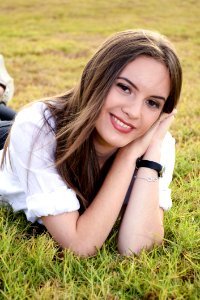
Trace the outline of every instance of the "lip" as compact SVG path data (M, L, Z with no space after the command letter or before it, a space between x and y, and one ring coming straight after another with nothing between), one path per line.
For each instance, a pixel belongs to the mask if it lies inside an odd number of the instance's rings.
M116 116L117 115L110 114L111 124L112 122L113 127L117 130L122 133L128 133L132 131L132 130L136 128L131 124L126 122L122 119ZM118 120L125 125L129 127L124 127L118 123L117 124L116 119Z

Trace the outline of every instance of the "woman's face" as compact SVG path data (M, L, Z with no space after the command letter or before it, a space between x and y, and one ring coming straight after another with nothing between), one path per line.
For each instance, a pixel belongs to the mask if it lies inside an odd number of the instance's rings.
M123 147L144 134L154 123L158 119L163 108L166 100L170 92L170 78L168 69L164 64L148 56L140 56L125 67L113 84L107 96L103 107L96 122L96 132L94 142L97 151L101 153L112 151L120 147Z

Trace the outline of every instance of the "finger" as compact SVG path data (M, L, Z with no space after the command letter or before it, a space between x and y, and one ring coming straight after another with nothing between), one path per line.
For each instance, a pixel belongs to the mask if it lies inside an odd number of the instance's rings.
M169 116L160 122L160 125L158 130L161 132L166 133L170 127L172 123L175 118L175 116L173 115L171 115Z
M172 116L175 116L177 113L177 109L173 109L173 110L170 114L166 113L162 113L159 119L159 121L163 121L163 120Z

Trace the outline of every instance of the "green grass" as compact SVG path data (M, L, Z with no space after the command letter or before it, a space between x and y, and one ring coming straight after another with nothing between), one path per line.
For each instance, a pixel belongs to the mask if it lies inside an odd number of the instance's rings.
M105 244L96 257L85 259L78 258L68 251L61 251L51 237L37 225L27 223L23 214L14 214L6 208L0 208L0 230L1 234L0 251L0 299L109 299L200 299L200 179L200 95L199 77L200 61L200 1L196 0L151 0L147 1L133 0L96 1L92 0L51 0L47 1L35 0L8 0L0 2L0 53L5 54L7 67L15 79L16 89L15 96L10 105L17 110L34 99L63 92L74 84L79 77L85 63L101 42L110 34L116 31L132 28L145 28L159 31L166 35L174 42L182 62L184 74L183 91L176 119L171 130L177 141L177 158L172 187L173 207L165 216L165 241L162 247L156 247L150 252L144 252L138 257L122 258L117 253L115 239L117 232L117 224Z

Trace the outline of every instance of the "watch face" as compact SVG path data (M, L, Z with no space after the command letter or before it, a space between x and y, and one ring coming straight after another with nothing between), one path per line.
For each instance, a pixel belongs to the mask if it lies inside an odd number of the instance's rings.
M165 166L162 166L162 168L160 172L159 173L159 177L163 177L163 175L165 171Z

